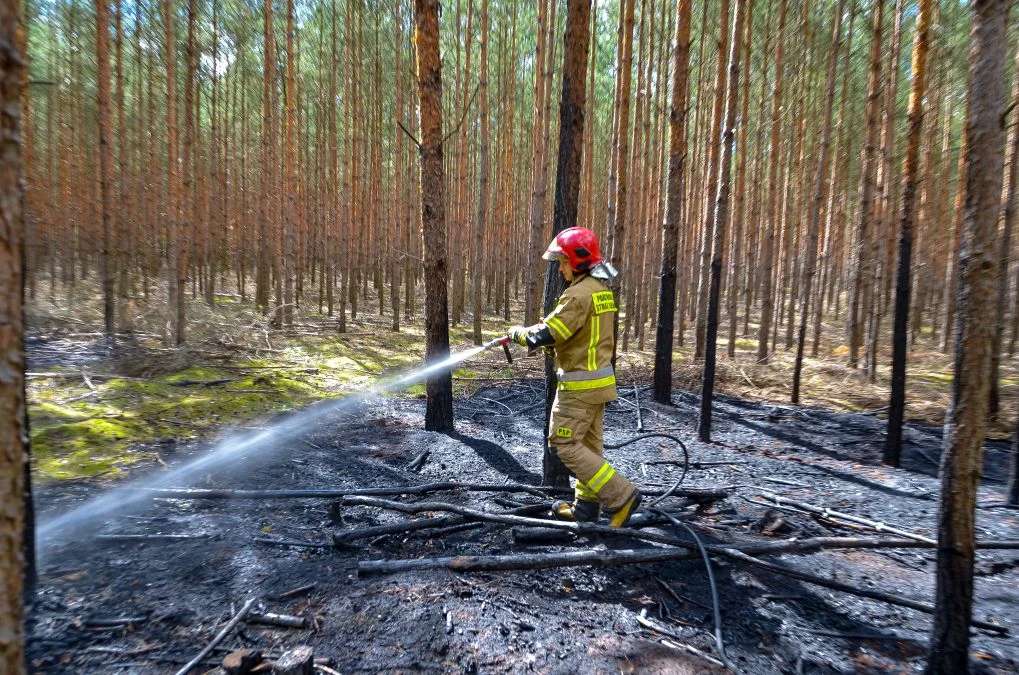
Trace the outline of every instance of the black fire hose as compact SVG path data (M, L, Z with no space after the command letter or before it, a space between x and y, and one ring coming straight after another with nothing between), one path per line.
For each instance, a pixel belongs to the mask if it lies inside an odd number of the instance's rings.
M689 456L688 451L685 445L679 438L674 435L660 432L652 432L635 436L613 444L605 443L603 448L610 449L617 449L631 444L635 442L651 438L665 438L670 440L677 444L681 449L683 453L683 462L681 475L677 481L664 494L660 496L651 503L648 508L653 508L673 494L684 481L689 469Z

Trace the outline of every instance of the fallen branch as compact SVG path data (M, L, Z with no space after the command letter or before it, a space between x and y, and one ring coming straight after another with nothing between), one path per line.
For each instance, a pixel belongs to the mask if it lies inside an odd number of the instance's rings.
M431 449L425 449L414 458L406 467L408 471L416 472L422 468L427 460L431 452Z
M298 540L280 539L275 539L263 537L255 537L252 542L271 546L309 548L322 549L331 548L330 544L322 542L307 542Z
M380 508L406 513L437 512L449 512L458 514L468 519L514 526L533 526L573 531L579 534L596 534L627 537L673 545L685 545L684 541L671 536L641 531L630 528L617 528L587 523L547 520L508 514L487 513L454 504L435 502L405 503L371 497L349 496L343 499L344 505L356 505Z
M358 565L358 574L387 573L447 568L459 572L501 571L525 569L541 569L576 566L608 566L641 563L663 562L696 558L698 554L677 547L664 549L653 548L638 550L592 550L539 554L485 556L464 556L395 560L360 561Z
M303 629L307 627L307 617L266 612L262 614L251 614L247 620L250 623L256 623L290 628Z
M112 647L96 646L91 646L84 649L85 653L95 653L106 654L123 657L132 657L153 652L163 647L160 645L148 645L150 646L141 647L134 649L124 649Z
M935 545L937 540L879 522L830 509L826 507L821 507L776 495L764 491L760 496L778 505L788 505L807 512L816 514L828 519L836 518L872 528L878 532L885 532Z
M420 519L364 528L338 531L333 534L334 545L340 546L356 540L425 529L440 528L463 523L463 517L450 516L437 518L424 518Z
M685 640L686 638L672 631L668 628L644 616L637 615L636 619L639 624L662 635L678 640ZM680 649L687 652L702 658L715 665L722 666L726 665L716 657L712 656L701 650L681 642L675 645Z
M360 561L358 565L359 574L396 572L447 568L460 572L495 571L580 566L608 566L694 559L698 557L690 542L680 541L676 548L655 548L611 551L589 550L560 553L489 556L460 556L403 560ZM730 552L748 557L762 555L811 553L829 549L928 548L934 547L912 539L889 539L834 537L819 537L805 540L793 540L706 547L709 552L720 554ZM1019 541L977 542L977 549L1019 549ZM572 524L543 521L545 528Z
M761 560L736 550L719 547L710 547L711 552L718 555L781 575L858 596L873 599L890 604L909 608L932 615L935 613L935 607L929 604L882 592L859 588ZM977 620L971 620L972 626L1004 635L1008 635L1008 629L1002 626Z
M186 675L202 661L206 656L212 652L215 648L245 617L249 612L256 601L256 598L249 598L238 612L229 622L198 655L176 672L175 675Z

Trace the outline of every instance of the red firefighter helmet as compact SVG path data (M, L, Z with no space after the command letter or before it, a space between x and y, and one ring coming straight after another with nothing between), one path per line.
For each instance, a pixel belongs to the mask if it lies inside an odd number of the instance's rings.
M576 272L584 272L605 259L600 255L600 249L597 237L592 230L581 227L573 227L564 230L554 237L542 257L546 260L555 261L564 258L568 260L572 270Z

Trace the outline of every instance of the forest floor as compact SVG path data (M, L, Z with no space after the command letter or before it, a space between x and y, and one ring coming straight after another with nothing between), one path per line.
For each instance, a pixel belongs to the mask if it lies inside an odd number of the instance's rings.
M154 498L52 535L42 551L42 581L30 618L29 654L34 673L170 673L197 653L247 598L258 598L258 610L308 617L308 630L243 623L198 670L205 673L236 647L257 648L270 658L297 644L309 644L339 672L725 672L671 645L682 643L714 655L712 596L702 559L598 568L588 566L461 574L446 569L380 574L358 573L364 561L538 553L559 556L569 551L663 551L665 544L591 534L526 544L506 525L398 531L333 547L333 533L411 520L410 516L374 507L338 504L340 499L230 499ZM935 537L938 485L935 477L940 429L910 424L902 469L880 465L880 421L871 416L749 403L727 398L719 401L714 444L694 442L695 399L678 393L672 406L653 405L645 388L629 388L606 410L607 440L618 442L636 434L638 396L646 432L665 429L685 440L692 462L682 488L724 489L723 499L670 498L664 503L708 543L734 545L823 536L889 537L767 503L774 494L883 522L923 536ZM535 380L484 387L457 402L457 433L449 436L421 430L422 400L388 399L318 416L298 433L208 473L193 485L200 488L353 490L393 486L401 489L440 481L507 486L505 492L443 491L395 500L451 503L496 514L517 506L547 504L549 500L512 487L539 483L542 394ZM721 609L721 631L727 656L744 673L920 672L931 619L924 613L819 587L716 557L712 561ZM768 557L772 562L860 588L924 601L932 596L934 553L931 549L860 549ZM977 563L975 618L1008 627L1009 637L978 629L973 635L974 672L1013 673L1019 668L1016 610L1019 605L1019 553L982 550ZM673 485L681 474L684 454L674 442L656 437L608 453L613 463L649 493ZM987 445L977 524L980 539L1019 539L1017 511L1002 508L1008 454L1000 443ZM54 482L37 493L42 522L108 489L91 482ZM168 466L182 465L208 448L184 442L161 455ZM644 529L689 540L689 534L666 524ZM417 472L407 466L426 449L431 453ZM316 547L278 545L283 539L305 542ZM121 535L151 535L149 541L124 540ZM285 592L313 586L291 597Z
M308 644L338 672L717 672L711 589L701 557L670 562L465 573L442 569L384 574L357 571L370 561L531 554L565 558L578 552L661 552L671 544L584 532L525 542L529 527L458 525L395 532L333 546L333 534L411 520L413 516L337 498L214 500L189 497L144 498L123 486L152 479L177 488L396 490L443 481L506 486L505 491L449 490L386 499L450 504L495 514L519 508L538 518L552 495L518 491L538 484L541 469L542 401L538 359L520 359L509 369L495 352L467 364L455 374L457 434L425 433L420 392L352 405L333 403L344 392L363 390L380 375L418 363L419 327L394 335L375 317L351 324L345 336L329 332L325 320L305 317L297 328L278 333L226 308L200 315L192 347L164 351L155 332L137 335L111 355L88 327L68 329L68 316L34 316L29 344L29 384L38 516L43 525L99 497L118 503L114 510L79 518L42 538L40 591L28 617L32 673L171 673L193 657L249 598L257 598L256 611L306 616L308 629L288 629L243 621L196 671L213 670L230 649L259 648L270 660L294 645ZM881 465L883 385L846 371L835 344L807 364L807 407L783 406L787 355L779 351L770 367L754 365L746 358L756 345L741 340L736 361L720 361L720 395L712 445L695 442L696 397L678 390L670 407L650 403L648 352L624 351L620 361L621 398L606 410L606 440L617 443L636 435L638 404L645 432L664 431L684 440L691 460L682 488L724 490L721 498L672 497L661 503L709 544L732 547L825 536L892 537L768 501L775 495L853 514L927 537L935 537L941 428L935 424L951 383L950 361L932 349L911 365L910 416L901 470ZM931 620L922 612L822 587L713 555L724 648L730 664L747 673L920 672ZM933 595L934 553L930 548L836 550L768 556L770 562L862 589L928 602ZM1007 627L1009 635L975 629L972 648L974 672L1009 673L1019 671L1019 552L982 550L978 555L975 618ZM1002 507L1010 456L1006 442L990 439L986 447L976 526L980 540L1019 540L1017 511ZM683 454L675 443L658 437L608 452L612 462L649 493L665 490L682 476ZM175 470L222 451L237 435L275 429L265 441L177 482ZM677 385L691 387L696 366L682 350L677 356ZM640 530L688 542L688 531L652 521ZM453 330L454 351L469 344L467 328ZM1014 363L1005 364L1005 391L1014 386ZM432 510L418 518L451 516ZM1004 438L1006 422L991 433Z

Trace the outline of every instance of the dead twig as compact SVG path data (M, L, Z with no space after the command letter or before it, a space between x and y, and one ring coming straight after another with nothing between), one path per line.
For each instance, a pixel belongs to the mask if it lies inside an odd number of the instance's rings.
M422 468L430 455L431 451L430 449L425 449L414 458L406 467L408 471L416 472Z
M175 673L175 675L186 675L202 661L245 617L249 612L256 601L256 598L250 598L245 603L241 609L199 654Z
M639 624L655 632L672 638L676 640L685 640L685 638L659 623L652 620L644 616L638 615L636 619ZM670 643L669 645L695 655L706 660L715 665L727 667L725 663L701 650L681 642L682 643Z
M263 537L254 537L252 542L272 546L322 549L331 548L331 545L326 543L308 542L296 540L282 539L275 539Z
M310 592L316 588L316 583L313 583L295 588L280 594L279 598L289 598L298 595Z

